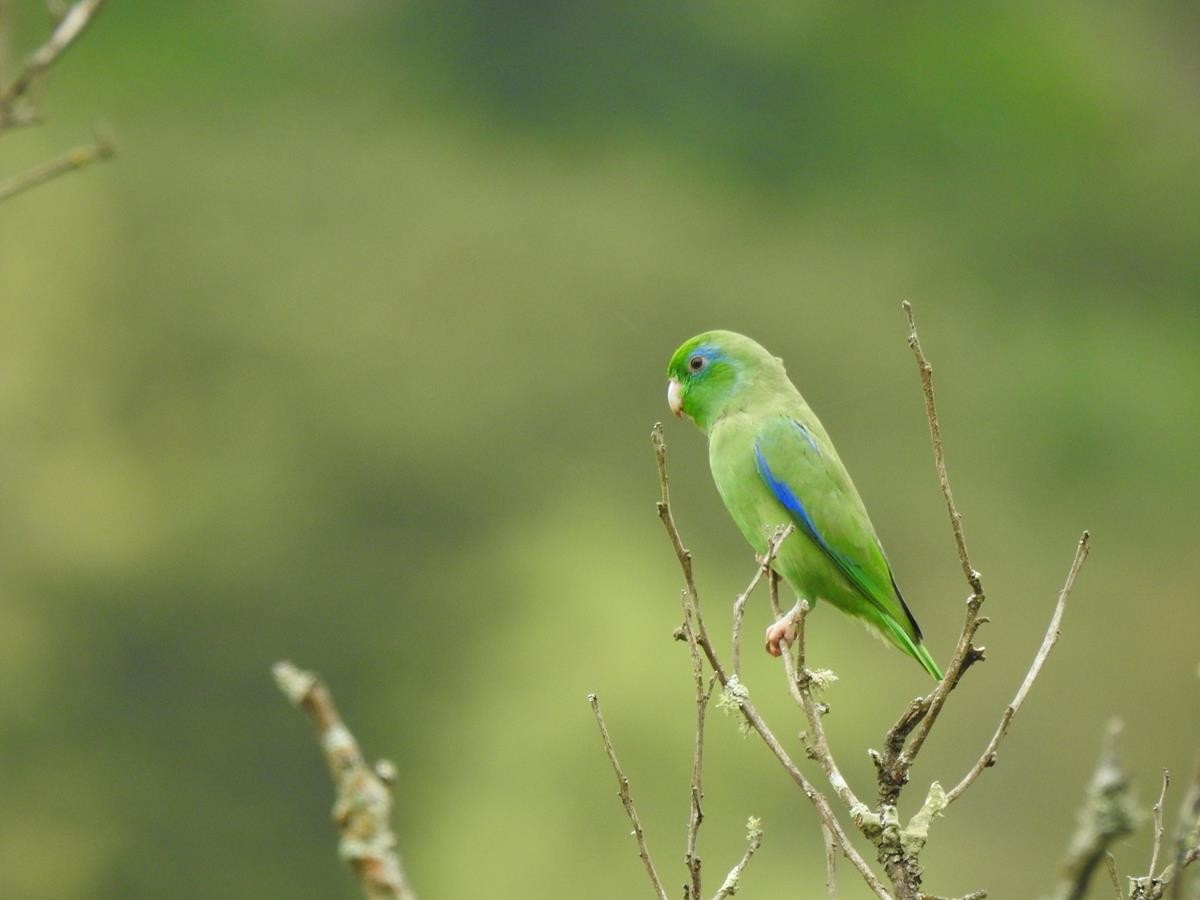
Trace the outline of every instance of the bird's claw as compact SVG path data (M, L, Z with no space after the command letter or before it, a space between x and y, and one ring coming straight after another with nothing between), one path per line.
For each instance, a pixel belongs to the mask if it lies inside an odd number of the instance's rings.
M785 647L791 643L795 636L794 622L789 614L778 620L766 629L765 646L767 652L774 657L781 656Z

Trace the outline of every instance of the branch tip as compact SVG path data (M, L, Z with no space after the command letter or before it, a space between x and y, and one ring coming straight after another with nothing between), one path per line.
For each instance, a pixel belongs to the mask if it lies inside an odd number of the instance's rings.
M389 762L381 760L373 767L367 766L357 742L338 714L330 693L315 673L301 670L289 661L279 661L271 668L276 684L291 703L307 713L314 726L335 786L333 817L340 831L338 854L354 872L368 900L416 900L400 860L390 823L393 801L391 789L397 778L395 767Z
M272 667L272 673L276 683L281 691L293 705L300 706L315 685L317 680L315 674L300 669L287 660L275 663Z

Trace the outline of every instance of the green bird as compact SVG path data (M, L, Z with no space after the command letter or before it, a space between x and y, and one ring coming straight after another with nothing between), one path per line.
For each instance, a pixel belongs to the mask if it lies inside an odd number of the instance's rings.
M865 506L823 426L786 374L783 362L750 338L730 331L710 331L689 339L672 356L668 369L668 404L675 415L689 418L708 436L710 469L722 500L743 535L759 555L765 555L774 529L790 522L796 530L782 542L772 565L798 595L812 603L822 599L863 622L880 638L916 659L933 678L941 680L941 671L923 643L920 628L901 595ZM788 634L785 619L767 630L767 650L777 657Z

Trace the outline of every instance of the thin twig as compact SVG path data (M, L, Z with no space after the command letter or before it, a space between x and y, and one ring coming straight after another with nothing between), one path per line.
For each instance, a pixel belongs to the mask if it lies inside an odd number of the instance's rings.
M78 147L60 158L37 166L23 173L0 181L0 204L25 191L69 172L82 168L95 162L111 158L114 154L113 145L104 137L96 137L92 144Z
M714 671L705 687L703 676L703 664L694 623L698 612L686 591L682 595L684 611L684 621L676 637L683 637L687 641L692 659L697 711L696 745L694 754L691 798L692 802L685 858L691 881L684 889L684 900L701 900L701 860L696 854L697 833L703 818L700 802L703 796L701 787L704 716L718 675ZM719 897L735 894L740 877L762 840L762 830L758 819L752 817L748 822L748 848L741 861L730 871L717 895Z
M828 900L836 900L838 895L837 882L837 858L832 836L827 827L823 823L821 829L825 854L825 866L826 872L825 881Z
M809 606L802 598L784 618L796 627L796 634L793 640L797 656L794 661L790 652L782 654L789 691L794 701L803 709L809 728L803 739L809 756L821 766L834 792L847 807L855 824L866 833L867 819L870 810L855 794L842 774L830 749L823 725L823 716L826 711L813 696L814 677L804 666L804 628Z
M1085 530L1079 541L1065 581L1058 595L1056 606L1040 647L1033 661L1013 699L1004 711L997 727L984 752L956 787L947 792L946 798L947 804L951 803L972 785L984 770L996 764L998 746L1007 733L1012 720L1021 707L1061 634L1061 624L1067 601L1073 589L1078 574L1088 555L1090 544L1090 534Z
M660 498L656 504L658 515L663 523L682 570L686 588L694 605L698 594L694 579L691 552L683 545L682 540L674 521L670 505L669 477L666 466L666 450L662 423L658 422L652 427L651 442L654 450L660 485Z
M839 850L854 866L877 897L886 898L890 896L883 885L850 841L824 795L815 789L799 769L762 718L738 679L730 678L714 649L705 626L694 578L691 554L683 544L670 507L669 478L666 466L666 451L661 423L656 423L651 434L659 476L661 495L657 505L657 511L673 547L685 580L686 592L694 613L696 640L721 685L736 704L750 728L757 733L789 775L816 809L823 823L830 829Z
M982 658L982 651L973 646L974 633L985 620L978 615L985 598L980 574L971 563L962 523L962 516L955 503L950 485L940 424L936 411L932 366L923 352L917 332L911 303L905 300L902 304L909 326L908 342L917 363L925 404L936 471L950 521L961 567L972 592L967 603L967 616L954 654L943 679L929 698L926 710L905 754L905 763L910 766L924 742L949 694L970 665Z
M807 779L793 761L751 702L745 689L736 680L733 684L742 689L738 692L729 692L749 726L757 733L793 780L816 809L821 820L830 830L834 836L837 847L857 870L871 889L882 899L890 896L881 882L855 848L842 828L826 798ZM723 686L727 689L730 685L711 646L706 639L701 639L700 644Z
M695 694L696 719L693 761L690 788L690 809L685 852L685 864L689 873L690 885L685 887L685 900L699 900L702 896L701 860L697 853L698 832L704 818L702 806L703 794L702 780L705 718L715 681L713 674L705 685L703 663L692 624L692 613L685 594L683 600L684 620L682 628L690 653Z
M381 760L373 769L367 765L357 742L342 720L325 685L315 674L301 670L287 661L274 664L273 674L280 689L292 703L306 712L313 723L336 787L334 818L340 829L339 855L354 871L368 900L416 900L415 893L409 884L396 849L396 840L390 826L395 768Z
M988 620L978 614L985 598L980 574L971 563L962 525L962 517L954 501L945 460L942 435L936 409L931 366L922 349L917 332L911 303L905 301L901 304L909 324L908 343L917 362L934 456L935 467L951 524L959 561L971 591L966 604L966 615L954 653L941 681L931 694L913 701L885 736L882 754L873 754L878 772L881 804L894 805L903 786L908 781L908 773L947 699L969 667L983 658L983 650L972 643L978 628Z
M806 600L800 599L779 621L786 622L789 629L795 629L792 641L795 657L789 651L781 655L789 693L796 704L807 712L805 701L805 688L810 680L805 665L805 633L807 616L811 608Z
M1152 878L1156 869L1162 841L1164 834L1164 803L1166 794L1170 781L1169 771L1164 768L1162 776L1162 783L1159 797L1153 808L1154 826L1154 832L1150 862L1147 873L1147 878Z
M605 750L618 781L618 794L626 813L634 827L633 834L637 843L639 853L656 894L662 900L669 900L658 876L647 847L643 830L636 812L630 791L628 778L624 774L619 763L610 737L602 716L597 696L592 693L586 696L592 709L601 735Z
M751 818L747 824L747 848L741 859L729 872L713 899L718 900L734 895L738 891L740 879L746 867L755 853L760 847L763 839L763 832L759 819Z
M790 523L785 526L778 527L768 545L766 552L746 589L737 596L733 606L731 664L734 674L741 680L741 633L745 607L749 597L760 581L764 573L770 572L774 574L771 566L782 544L795 531L795 523Z
M805 632L807 617L812 608L804 598L798 599L786 615L782 611L779 596L779 586L781 579L778 573L772 572L769 581L769 601L777 625L785 623L785 631L794 629L790 647L785 648L786 652L781 653L790 694L795 702L803 707L803 703L799 693L800 681L808 676L805 668L806 642ZM795 654L794 662L791 657L793 650Z
M1110 851L1106 851L1104 858L1105 865L1109 876L1115 899L1116 900L1124 900L1124 895L1120 883L1120 879L1115 859L1113 855Z
M1200 765L1198 765L1180 808L1174 839L1175 851L1172 859L1156 874L1151 870L1146 876L1129 877L1130 889L1129 900L1159 900L1166 896L1169 888L1171 900L1182 900L1185 878L1182 873L1200 857ZM1165 799L1165 786L1155 807L1155 843L1159 845L1160 809Z
M801 679L807 676L805 668L805 627L809 606L805 600L799 599L786 616L791 621L788 627L796 627L793 640L796 656L794 664L790 652L781 653L784 662L789 691L795 701L808 711L800 691ZM836 846L830 829L822 822L821 831L825 853L826 871L826 888L829 899L837 900ZM769 580L769 596L772 610L778 622L784 618L779 601L779 575L773 571ZM814 721L810 719L810 727L820 734L824 743L823 722L818 714ZM851 792L848 799L842 798L853 809L861 805ZM844 783L831 754L828 758L837 779ZM827 769L827 774L832 784L836 777Z
M1181 900L1183 894L1184 878L1183 871L1200 857L1200 762L1194 769L1190 785L1180 809L1175 841L1176 847L1175 861L1169 871L1165 871L1159 880L1164 884L1172 881L1172 900Z
M962 517L954 502L944 457L943 444L939 421L936 414L932 376L932 367L923 353L917 332L911 303L906 300L901 303L909 324L908 342L918 363L931 435L938 479L944 497L964 575L976 595L981 595L983 591L979 574L971 564L962 525Z
M769 601L773 613L777 621L781 616L781 608L779 600L779 584L781 579L777 572L772 571L770 574L769 585ZM803 643L801 642L798 647L803 648Z
M58 22L49 39L32 54L16 77L0 91L0 132L14 124L14 108L16 103L25 96L38 77L51 67L61 56L83 33L104 4L105 0L80 0L71 6Z

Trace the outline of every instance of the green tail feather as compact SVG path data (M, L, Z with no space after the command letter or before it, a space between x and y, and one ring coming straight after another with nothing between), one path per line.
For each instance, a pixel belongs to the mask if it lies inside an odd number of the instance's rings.
M922 642L913 640L902 628L889 618L882 617L886 629L885 633L898 648L916 659L922 666L935 680L939 681L943 680L943 674L935 661Z
M941 681L944 676L937 664L925 647L923 643L917 643L913 654L927 672L937 681Z

